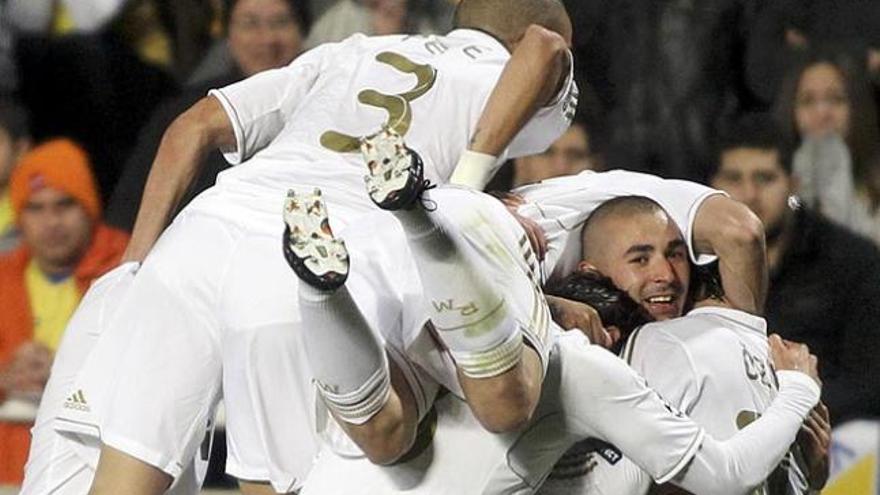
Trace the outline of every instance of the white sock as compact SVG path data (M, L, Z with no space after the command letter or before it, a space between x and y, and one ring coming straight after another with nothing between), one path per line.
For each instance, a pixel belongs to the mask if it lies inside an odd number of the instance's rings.
M517 322L511 314L502 292L485 276L477 257L467 255L471 247L454 232L447 232L433 221L422 208L394 212L403 226L416 262L428 302L428 313L438 336L450 351L458 366L465 375L475 378L495 377L518 364L522 351L522 335Z
M363 424L379 412L388 399L391 387L387 358L383 347L368 325L345 287L332 292L321 291L304 284L299 285L299 302L303 323L302 336L313 376L328 407L333 410L340 419L353 424Z

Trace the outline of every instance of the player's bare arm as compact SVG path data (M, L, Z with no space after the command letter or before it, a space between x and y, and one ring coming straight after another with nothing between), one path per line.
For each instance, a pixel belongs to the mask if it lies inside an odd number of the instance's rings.
M493 90L481 115L467 150L459 162L450 182L480 189L491 179L496 159L541 107L551 102L567 79L571 60L566 39L558 33L537 25L531 25L516 45L511 58L507 63L498 82Z
M544 295L551 312L554 321L564 330L572 330L576 329L584 333L593 344L608 348L612 346L620 337L620 332L610 332L605 329L598 311L585 303L551 295Z
M548 105L559 92L567 77L571 61L566 40L558 33L537 25L531 25L513 51L512 57L507 63L498 82L492 92L477 125L469 146L469 150L498 156L541 106Z
M234 149L236 145L233 127L221 105L215 97L209 95L198 102L174 120L163 136L149 175L130 241L122 262L143 260L167 224L184 194L197 175L207 153L216 149Z
M729 302L738 309L757 314L762 312L768 285L764 231L762 223L746 206L723 195L715 195L705 200L697 212L693 227L694 246L698 252L716 254L719 258L719 269L725 294Z

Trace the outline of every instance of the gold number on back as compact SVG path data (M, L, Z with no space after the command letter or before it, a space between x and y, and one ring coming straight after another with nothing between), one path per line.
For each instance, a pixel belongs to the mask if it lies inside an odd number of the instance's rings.
M435 68L427 64L418 64L399 54L391 52L383 52L376 55L376 60L393 68L400 72L416 76L416 85L410 90L403 93L389 95L373 89L362 90L358 95L358 101L363 104L374 107L384 109L388 114L385 126L394 130L401 136L405 136L409 129L412 121L412 115L411 102L422 96L430 90L436 82L437 72ZM330 150L343 153L359 151L361 136L353 136L335 131L327 131L320 138L321 145Z

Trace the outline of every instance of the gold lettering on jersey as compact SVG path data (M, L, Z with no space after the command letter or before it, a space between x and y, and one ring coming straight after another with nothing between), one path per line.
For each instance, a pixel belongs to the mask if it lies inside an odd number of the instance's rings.
M457 311L462 316L471 316L479 311L479 307L473 300L463 305L455 306L453 299L445 299L447 300L435 301L431 301L436 313L442 313L452 311Z
M374 89L368 89L361 91L358 95L358 101L362 104L385 110L388 116L384 127L390 128L402 136L406 135L412 122L412 113L411 102L426 94L436 83L437 73L435 68L427 64L418 64L399 54L391 52L382 52L376 56L376 60L406 74L413 74L416 78L416 84L411 90L397 94L386 94ZM320 141L322 146L333 151L344 153L359 151L361 136L353 136L332 130L326 132L321 136Z
M483 50L478 46L474 45L470 45L462 49L463 53L476 61L478 55L482 54Z
M435 39L431 39L425 43L425 49L433 55L442 54L448 50L448 46L440 41Z
M771 373L772 368L768 361L751 353L742 345L742 351L743 363L746 376L751 380L756 382L771 390L775 389Z

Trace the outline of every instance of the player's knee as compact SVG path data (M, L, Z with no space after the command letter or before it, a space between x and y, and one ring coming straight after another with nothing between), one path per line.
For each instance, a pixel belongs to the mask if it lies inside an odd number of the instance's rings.
M395 425L390 425L385 428L378 428L373 430L369 436L359 443L365 455L373 464L382 465L392 464L409 451L415 439L414 429L409 429L402 423Z
M170 475L157 468L114 448L104 445L101 450L101 454L89 495L117 494L122 492L140 495L160 494L165 492L174 480Z
M485 429L494 433L504 433L518 430L531 420L540 397L541 383L543 377L542 366L536 353L531 348L525 348L520 362L515 367L501 375L492 378L476 379L462 378L461 383L469 404L474 415Z
M498 434L516 431L522 428L531 421L532 416L534 412L534 406L524 401L515 401L507 400L496 404L494 407L482 410L472 409L479 422L487 431Z

